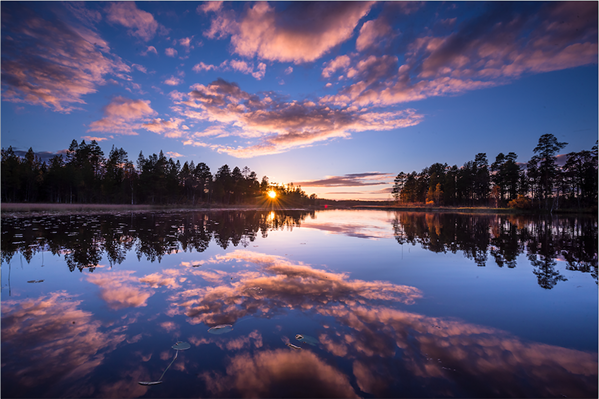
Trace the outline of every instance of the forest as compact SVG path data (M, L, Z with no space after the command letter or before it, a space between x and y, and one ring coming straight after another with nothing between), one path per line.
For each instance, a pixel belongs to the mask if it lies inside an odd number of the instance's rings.
M257 205L265 203L266 192L275 191L278 202L288 207L314 205L316 201L316 195L307 196L300 186L274 184L265 176L259 181L257 175L247 167L241 169L237 166L232 169L226 164L222 166L213 174L209 166L201 161L196 165L193 161L182 163L165 157L163 152L145 157L141 151L135 165L129 158L125 150L113 146L107 158L96 141L78 143L74 139L63 157L60 153L46 163L30 148L22 158L11 147L1 150L1 176L2 202L92 203L137 204L248 204Z
M517 162L517 155L512 152L507 154L499 153L490 165L486 153L477 153L473 161L468 161L461 167L435 163L418 173L414 171L410 173L400 172L395 179L392 192L395 200L401 204L422 204L438 206L476 206L507 207L525 209L541 209L551 211L564 208L597 209L598 191L598 166L597 143L590 150L584 150L565 154L565 162L558 162L558 152L566 147L567 143L558 141L553 134L545 134L540 137L532 158L525 164Z

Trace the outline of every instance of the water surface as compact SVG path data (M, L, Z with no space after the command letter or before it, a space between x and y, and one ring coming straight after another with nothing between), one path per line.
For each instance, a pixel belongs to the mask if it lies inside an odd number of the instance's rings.
M251 212L190 212L2 218L2 397L207 397L597 397L597 218L438 214L375 211ZM171 347L181 340L192 347L178 352ZM158 381L163 373L162 384L144 387L137 382Z

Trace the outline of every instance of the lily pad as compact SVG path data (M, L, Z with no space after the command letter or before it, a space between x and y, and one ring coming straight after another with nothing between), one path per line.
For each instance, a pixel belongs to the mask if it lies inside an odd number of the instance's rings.
M225 325L218 325L213 327L208 330L209 333L218 335L227 333L232 331L233 330L233 326L228 324L223 324Z
M320 342L318 339L307 335L297 334L295 337L297 340L303 343L310 344L308 345L314 346L318 345Z
M190 348L191 347L189 343L181 341L180 341L171 347L176 350L186 350Z

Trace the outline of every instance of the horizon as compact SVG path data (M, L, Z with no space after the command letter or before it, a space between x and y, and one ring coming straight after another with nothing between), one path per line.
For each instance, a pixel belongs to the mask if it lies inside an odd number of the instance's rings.
M300 185L306 193L333 200L390 200L393 180L399 172L419 171L437 162L460 166L483 151L492 163L498 153L516 152L519 163L529 160L540 136L548 133L569 144L562 153L590 149L596 142L598 121L597 2L473 3L400 2L388 3L309 3L191 2L49 3L3 2L2 6L2 147L55 154L66 149L72 140L98 141L106 156L112 146L124 149L133 162L141 150L145 156L160 152L181 162L205 162L213 173L222 165L247 167L275 183Z

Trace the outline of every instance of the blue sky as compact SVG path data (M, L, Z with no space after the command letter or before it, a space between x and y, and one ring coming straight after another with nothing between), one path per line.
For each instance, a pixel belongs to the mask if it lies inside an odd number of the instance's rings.
M325 3L263 2L98 2L68 3L2 2L2 147L56 153L65 150L73 139L97 140L107 155L112 146L124 148L134 161L141 150L146 156L160 151L181 161L205 162L214 172L222 165L248 167L275 182L301 184L306 192L329 198L388 199L394 176L401 171L418 171L435 162L461 165L483 151L492 163L498 152L517 152L519 161L527 162L541 134L550 133L569 144L563 152L590 149L597 139L597 2L550 2L463 2Z

